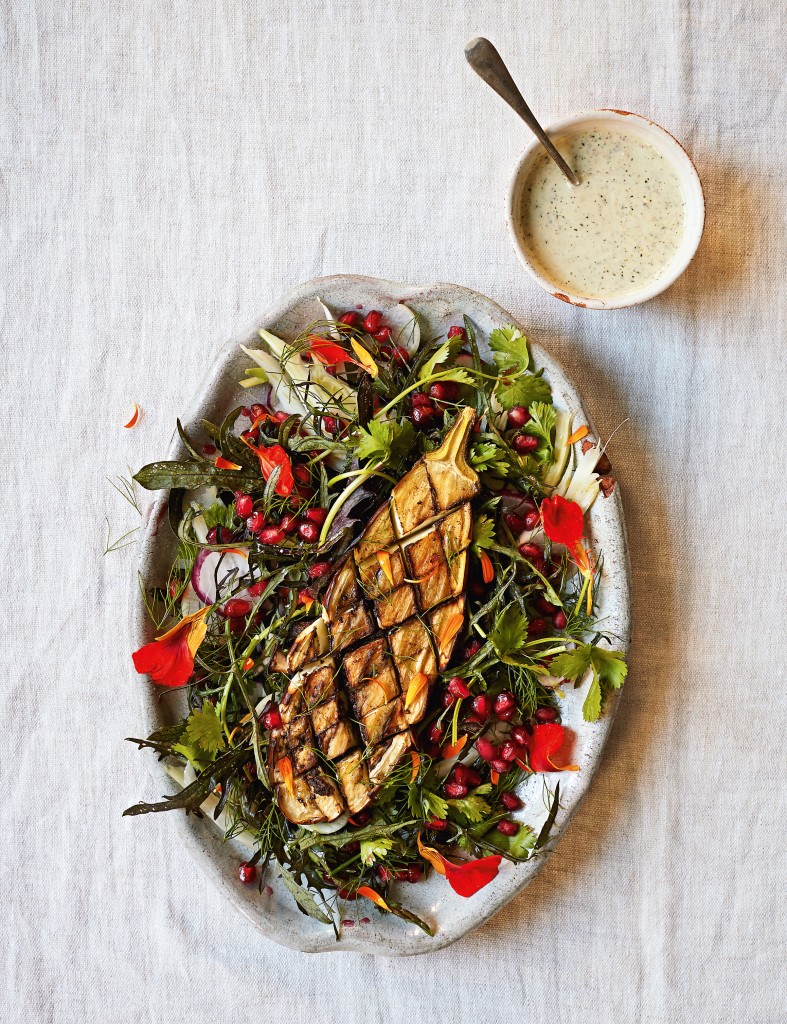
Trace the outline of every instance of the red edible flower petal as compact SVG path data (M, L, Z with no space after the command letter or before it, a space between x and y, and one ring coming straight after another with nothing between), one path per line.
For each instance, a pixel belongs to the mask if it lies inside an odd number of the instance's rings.
M584 527L583 513L581 507L575 502L567 500L556 494L546 499L541 504L541 518L545 534L552 542L563 544L572 551L581 540Z
M293 492L294 480L290 457L281 445L273 445L269 447L257 447L244 437L240 439L257 455L263 477L267 481L274 469L278 466L282 467L275 489L275 493L281 496L288 496Z
M577 766L569 764L561 765L556 764L554 758L560 752L570 735L560 723L550 723L536 724L533 728L533 732L528 742L528 747L530 766L534 772L545 772L571 770L578 770Z
M207 626L204 620L211 607L205 607L194 613L185 617L172 628L160 637L133 653L132 657L137 673L148 674L153 681L162 686L175 687L185 685L193 671L195 654L207 633Z
M417 841L420 854L441 874L445 876L453 890L460 896L470 897L484 887L497 876L502 855L494 855L455 864L446 859L436 849L423 845L419 833Z

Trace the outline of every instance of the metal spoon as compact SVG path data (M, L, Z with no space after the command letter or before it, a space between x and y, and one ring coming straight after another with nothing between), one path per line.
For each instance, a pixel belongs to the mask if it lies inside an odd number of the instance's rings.
M465 47L466 59L475 72L505 100L530 128L542 144L561 171L572 185L580 185L579 178L567 164L550 140L526 103L494 45L487 38L475 37Z

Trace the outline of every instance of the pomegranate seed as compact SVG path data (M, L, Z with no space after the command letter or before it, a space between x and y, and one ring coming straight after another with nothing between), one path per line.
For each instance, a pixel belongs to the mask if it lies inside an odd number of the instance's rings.
M321 507L314 507L307 510L304 517L309 521L321 526L327 517L328 513L326 509Z
M455 782L469 787L470 783L468 781L467 776L470 769L465 765L458 761L454 766L450 781Z
M339 426L339 422L337 418L332 416L322 416L322 427L325 432L329 434L334 435L338 433Z
M213 527L208 531L207 538L208 543L226 544L231 542L233 538L233 533L230 529L220 526L218 527Z
M426 821L425 824L426 828L435 831L440 831L448 829L448 822L446 819L432 818Z
M238 876L240 881L244 884L252 884L255 882L257 875L257 870L256 866L244 862L239 865L238 870Z
M297 530L299 537L304 541L308 543L315 543L319 537L319 528L315 523L308 521L299 523Z
M276 411L272 417L276 423L281 423L288 419L290 414L283 411Z
M444 789L447 796L451 799L461 799L468 795L468 788L466 785L456 782L450 782L445 784Z
M481 650L482 642L474 638L465 645L462 651L462 657L464 661L468 661L473 657Z
M475 745L478 753L481 758L486 761L491 761L499 757L500 751L499 747L494 744L488 738L482 737L477 740Z
M259 511L253 513L246 521L246 525L249 532L257 534L263 530L265 526L265 515Z
M357 899L357 893L354 891L346 887L339 887L337 894L341 899L353 901ZM353 926L354 922L348 919L341 922L345 926Z
M372 333L372 337L379 343L387 343L391 341L392 329L390 326L384 326Z
M522 725L513 726L510 732L510 739L516 744L520 746L525 746L527 743L529 738L529 734L526 728Z
M521 406L514 406L509 410L507 424L514 428L519 429L527 423L531 419L531 415L525 407Z
M432 423L435 417L435 411L424 406L420 405L414 407L411 412L411 420L416 427L422 429L428 429Z
M523 518L525 529L532 530L536 528L540 520L540 515L538 511L534 510L530 510L524 514Z
M442 704L446 707L451 707L455 702L456 698L451 692L447 689L442 692L441 700Z
M384 884L390 880L390 874L387 868L382 865L378 865L375 871L375 873L379 881Z
M279 729L282 727L282 719L279 711L277 705L270 705L264 712L261 717L261 722L264 728L268 730Z
M506 836L511 837L515 835L519 832L520 824L509 819L502 819L497 825L497 831Z
M407 869L407 881L411 883L417 883L421 881L423 877L423 868L419 865L410 865Z
M546 615L553 615L558 609L543 597L539 597L535 603L539 611Z
M242 617L229 618L230 632L234 635L242 635L245 631L245 619Z
M360 827L366 825L371 820L372 812L367 808L359 811L348 819L351 824L356 827ZM358 849L361 847L357 844Z
M526 530L527 528L525 517L513 512L504 513L504 521L514 536L517 536Z
M241 518L248 518L253 512L253 500L251 496L242 493L240 496L236 498L236 513Z
M448 339L451 339L455 337L465 338L465 329L461 327L457 326L453 326L449 328L447 335Z
M508 762L514 762L520 755L520 749L512 740L506 740L501 746L501 758Z
M250 410L252 415L252 418L256 419L261 416L265 415L266 411L263 405L258 403L252 405Z
M543 563L543 551L539 546L533 543L527 542L518 546L518 551L521 556L532 563L537 565L539 562Z
M552 622L554 629L559 630L565 629L567 622L567 618L564 612L561 610L556 612L552 619Z
M470 696L470 690L464 680L457 676L451 678L448 684L448 691L458 698L466 698Z
M494 708L494 712L497 717L501 717L501 714L506 714L510 712L513 714L516 710L516 703L514 695L508 691L503 691L495 697Z
M429 391L429 396L436 401L455 402L459 395L459 384L453 381L439 381L431 385Z
M217 450L216 446L210 443L206 443L201 446L201 450L204 455L212 455L216 454Z
M509 811L514 811L522 807L522 802L513 792L504 792L500 794L500 799L503 806Z
M529 434L524 433L515 435L512 440L511 444L515 451L520 454L526 454L536 450L540 443L538 438Z
M426 734L429 741L436 744L440 744L442 737L442 727L438 722L434 722L428 729Z
M356 326L360 319L359 314L354 311L348 311L339 318L338 322L350 326Z
M546 628L546 621L542 618L533 618L528 625L528 636L533 637L537 637L543 634Z
M440 754L440 749L439 745L428 740L421 740L421 750L431 758L437 758Z
M322 577L331 571L332 565L330 562L324 561L313 564L308 570L308 575L310 579L317 579Z
M297 600L297 605L303 605L315 601L315 596L311 589L307 588L303 588L298 591Z
M489 762L492 769L501 775L507 773L511 767L511 763L506 761L501 758L495 758Z
M558 716L557 710L549 706L545 706L537 709L534 716L536 720L541 723L552 722L556 720Z
M464 783L470 788L474 788L482 784L482 779L478 771L472 768L466 768L464 779Z
M411 397L411 406L423 406L434 410L434 404L429 395L423 392L414 392Z
M279 528L286 534L292 533L297 527L298 521L298 517L290 512L281 517L279 524Z
M393 356L393 360L397 362L404 367L409 366L410 355L404 347L396 345L394 348L392 356Z
M227 601L223 607L223 611L226 617L231 618L235 618L244 617L248 615L252 607L250 602L239 598L234 598Z
M251 420L254 416L250 407L243 407L241 410L241 417Z
M472 713L482 720L488 719L492 710L492 705L491 698L486 694L479 694L473 699L472 706Z
M294 479L299 483L304 484L310 483L311 475L308 467L302 464L294 465L292 469Z
M258 535L258 539L262 544L273 545L281 544L285 539L284 531L278 527L272 526L261 530Z
M254 442L258 440L260 435L259 427L253 427L252 429L245 431L241 433L241 437L245 440Z
M382 324L382 313L372 309L367 315L363 321L363 330L372 335L379 330Z

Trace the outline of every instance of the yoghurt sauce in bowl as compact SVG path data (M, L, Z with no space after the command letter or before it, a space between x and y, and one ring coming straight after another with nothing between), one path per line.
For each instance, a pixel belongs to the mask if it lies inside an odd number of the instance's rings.
M615 308L643 302L669 287L689 264L701 238L704 222L704 204L701 183L688 155L671 135L653 122L622 111L600 110L576 115L548 129L549 136L580 179L579 187L570 184L537 141L521 156L509 192L508 225L516 250L529 273L557 298L586 308Z

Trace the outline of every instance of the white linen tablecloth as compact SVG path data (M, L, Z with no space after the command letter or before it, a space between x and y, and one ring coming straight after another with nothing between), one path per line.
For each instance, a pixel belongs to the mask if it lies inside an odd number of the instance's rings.
M381 1022L417 1020L596 1022L784 1022L787 1018L784 728L787 620L784 457L785 347L784 330L785 21L781 4L711 0L442 3L327 0L321 3L8 0L2 6L0 153L4 589L0 831L0 1018L12 1024L280 1021ZM134 550L102 556L106 518L115 537L135 523L106 480L165 452L174 422L222 341L302 279L338 272L463 283L495 297L566 363L604 436L625 420L611 447L627 511L633 572L635 631L630 678L598 781L538 880L490 923L452 948L415 959L296 954L270 944L221 901L185 855L166 816L123 820L122 808L155 794L142 757L122 738L138 730L126 627ZM537 114L547 121L584 107L611 106L646 113L676 134L695 159L707 194L707 228L700 252L677 286L643 307L607 313L571 309L541 292L521 270L504 229L505 187L527 131L464 64L463 43L477 33L496 40ZM136 430L121 429L133 400L144 410Z

